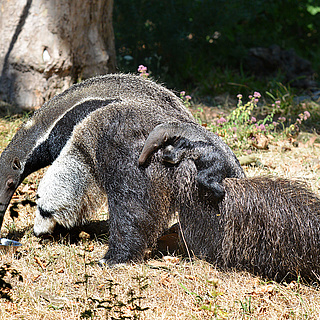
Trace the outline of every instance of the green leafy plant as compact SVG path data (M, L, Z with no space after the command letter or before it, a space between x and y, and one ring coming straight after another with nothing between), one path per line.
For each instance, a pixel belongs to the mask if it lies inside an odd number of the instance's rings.
M238 93L238 102L237 106L230 114L227 118L221 117L215 120L208 128L225 139L229 146L234 149L239 149L250 148L251 146L249 139L254 137L254 135L259 133L270 134L275 129L276 123L272 123L273 118L275 111L275 107L264 119L258 120L253 116L253 112L257 107L261 95L258 91L249 96L249 101L243 104L242 95Z
M138 69L138 73L139 72L141 77L148 78L150 74L147 72L147 67L143 65L139 65Z
M181 91L180 93L180 97L183 102L184 105L188 108L192 107L191 106L191 101L192 97L190 95L186 95L186 92L185 91Z
M247 297L249 298L245 297L244 300L244 301L239 300L235 302L239 302L241 306L241 309L243 313L243 315L249 315L249 316L254 312L254 308L253 308L251 296Z
M289 123L285 117L279 117L275 120L275 115L281 111L281 101L277 100L272 104L269 113L261 119L257 120L254 114L258 108L259 99L261 98L261 94L258 92L254 92L254 94L249 96L249 101L244 104L242 94L237 95L238 100L237 107L226 118L222 117L215 119L209 126L208 128L223 138L230 147L235 150L243 150L252 148L255 144L255 140L259 135L270 136L282 135L287 136L295 136L299 131L299 127L303 121L307 120L311 116L307 110L299 114L294 123Z
M218 297L222 295L222 294L218 289L219 280L217 279L211 279L206 282L209 286L208 290L205 294L204 296L200 296L200 295L187 289L186 286L181 283L179 283L179 284L186 293L190 295L194 296L195 300L196 300L196 304L201 310L205 310L212 313L215 317L216 318L223 319L227 319L228 315L226 311L221 308L218 303Z

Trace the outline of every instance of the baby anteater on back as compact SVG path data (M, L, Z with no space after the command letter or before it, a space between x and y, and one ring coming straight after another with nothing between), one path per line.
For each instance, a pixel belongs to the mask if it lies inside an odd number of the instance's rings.
M147 139L139 159L140 163L146 165L154 152L166 168L170 167L176 189L175 193L183 237L189 250L196 256L215 263L225 269L246 270L262 276L280 281L284 279L296 278L299 274L308 279L319 280L320 270L320 198L301 182L267 176L246 179L241 171L238 177L231 178L224 175L226 163L235 163L233 156L225 157L219 145L219 139L216 139L217 147L206 142L206 137L212 135L205 129L192 125L177 122L158 125L152 132ZM224 194L221 198L221 188Z
M221 138L215 135L204 128L196 124L191 124L179 122L170 122L158 125L149 135L139 158L139 165L144 165L152 154L159 148L163 147L163 153L162 158L165 163L175 165L187 158L193 160L198 170L197 178L197 182L209 189L217 199L221 198L224 194L224 190L222 184L223 179L227 177L235 177L239 178L244 177L244 173L237 158L234 154Z

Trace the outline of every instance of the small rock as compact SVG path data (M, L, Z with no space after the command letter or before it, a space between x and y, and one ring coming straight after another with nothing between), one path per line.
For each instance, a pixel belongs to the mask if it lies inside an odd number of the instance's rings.
M90 238L90 234L86 233L85 231L81 231L79 234L79 238L83 240L89 240Z

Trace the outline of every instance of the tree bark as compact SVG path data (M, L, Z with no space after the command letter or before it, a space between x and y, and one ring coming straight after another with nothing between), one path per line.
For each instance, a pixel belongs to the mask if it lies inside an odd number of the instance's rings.
M0 1L0 25L1 29L0 46L0 99L28 110L39 107L47 100L66 89L75 81L93 76L115 71L115 56L114 37L112 21L113 0L36 0L14 1Z

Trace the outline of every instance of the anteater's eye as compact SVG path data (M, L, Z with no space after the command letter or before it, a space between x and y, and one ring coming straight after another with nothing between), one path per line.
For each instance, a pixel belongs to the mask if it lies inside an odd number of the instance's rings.
M14 188L14 186L15 184L13 179L12 178L8 178L7 182L6 183L7 187L10 189Z
M15 170L21 170L21 164L19 159L17 158L15 158L12 163L12 169Z

